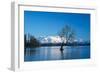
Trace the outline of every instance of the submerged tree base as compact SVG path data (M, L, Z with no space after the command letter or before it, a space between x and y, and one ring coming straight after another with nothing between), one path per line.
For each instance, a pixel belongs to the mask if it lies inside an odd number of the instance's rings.
M65 50L63 49L64 43L62 43L61 46L60 51L61 51Z
M61 48L60 47L60 51L63 51L65 49Z

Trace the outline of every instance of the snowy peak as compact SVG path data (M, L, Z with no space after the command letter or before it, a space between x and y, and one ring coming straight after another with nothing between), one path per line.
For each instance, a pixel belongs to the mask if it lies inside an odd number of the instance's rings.
M62 38L62 40L60 36L48 36L44 37L42 36L38 38L37 39L42 43L62 43L64 41L65 44L66 42L66 38ZM85 42L81 39L77 40L76 38L73 42ZM70 41L69 40L69 42L70 42Z
M39 37L38 40L42 43L61 43L62 41L60 37L58 36L49 36L45 37Z

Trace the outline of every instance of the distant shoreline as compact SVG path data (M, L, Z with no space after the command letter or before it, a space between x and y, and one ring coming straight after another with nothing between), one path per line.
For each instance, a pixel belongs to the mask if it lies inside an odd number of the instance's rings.
M62 44L62 43L42 43L37 46L29 46L29 44L24 48L33 48L40 47L44 47L57 46L61 46ZM73 43L64 43L63 42L63 46L90 46L90 43L88 42L82 43L84 42L80 43L77 42Z
M89 43L64 43L63 46L89 46L91 44ZM61 43L43 43L39 46L61 46Z

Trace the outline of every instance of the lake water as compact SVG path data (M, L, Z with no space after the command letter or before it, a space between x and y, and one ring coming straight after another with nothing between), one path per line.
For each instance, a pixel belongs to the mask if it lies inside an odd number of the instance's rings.
M73 59L71 60L76 59L86 59L90 58L90 46L79 46L75 47L65 46L62 48L65 50L61 51L60 50L60 46L54 46L52 47L46 47L32 48L26 48L24 55L24 61L37 61L52 60L64 60Z

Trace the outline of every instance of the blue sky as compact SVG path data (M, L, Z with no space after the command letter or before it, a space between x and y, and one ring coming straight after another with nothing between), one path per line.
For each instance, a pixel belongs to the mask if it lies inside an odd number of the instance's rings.
M35 36L35 37L44 36L57 36L59 31L66 25L68 25L74 30L76 34L76 38L78 39L89 40L90 38L90 14L86 14L72 13L62 13L58 12L60 13L56 12L58 13L54 12L47 12L31 11L24 11L24 30L25 34L29 34L28 33Z

